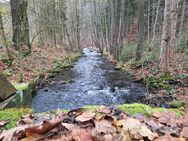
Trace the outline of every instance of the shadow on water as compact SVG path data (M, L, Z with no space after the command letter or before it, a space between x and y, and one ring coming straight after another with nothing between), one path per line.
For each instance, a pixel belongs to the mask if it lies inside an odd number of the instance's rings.
M96 51L89 49L85 48L83 51L84 55L79 61L75 62L74 67L68 70L65 70L54 78L52 83L47 86L43 88L38 90L32 102L32 107L35 112L43 112L53 110L55 110L59 108L64 109L72 109L89 105L107 105L107 106L120 104L127 103L139 102L145 95L145 88L139 84L131 83L128 78L122 71L114 70L114 66L104 58L101 54Z

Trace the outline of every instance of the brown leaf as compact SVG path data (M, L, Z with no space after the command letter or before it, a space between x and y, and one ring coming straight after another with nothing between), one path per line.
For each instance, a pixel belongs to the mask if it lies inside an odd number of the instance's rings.
M19 133L23 132L25 128L29 127L27 126L23 126L21 127L17 127L4 132L0 135L0 140L3 141L13 141L18 140L19 137L20 139L19 134Z
M167 124L169 121L169 119L165 117L161 117L157 120L161 123L167 125Z
M160 118L162 115L162 113L160 112L156 112L151 115L156 118Z
M143 121L147 118L143 115L141 114L137 114L133 117L139 120L141 122L145 122Z
M76 121L80 122L84 122L92 120L95 116L95 113L93 112L87 111L83 113L77 117L76 116Z
M63 123L61 123L63 127L65 127L68 131L72 132L74 128L75 129L78 128L75 124Z
M40 134L40 135L45 133L51 130L57 126L57 125L61 123L61 120L58 118L54 118L56 119L52 119L51 121L44 121L41 125L37 125L31 126L25 129L25 132L27 137L31 134L35 133Z
M74 141L94 141L92 140L91 131L87 130L79 129L75 129L74 131L73 129L72 135L71 133L72 139Z
M104 114L110 114L112 111L112 109L108 107L104 106L100 106L98 110L97 111Z
M182 130L182 136L187 139L188 139L188 127L184 127Z
M155 140L156 141L178 141L178 139L173 137L169 134L167 134L165 135L160 137Z
M9 119L4 120L0 121L0 127L4 126L9 123Z
M34 120L35 116L33 115L25 115L27 116L22 116L21 120L17 122L17 126L22 126L28 124L29 125L34 123Z
M158 135L152 132L150 132L152 131L148 129L146 125L141 123L139 120L131 118L129 118L129 120L128 118L124 124L123 125L123 129L126 137L128 133L129 134L130 134L132 138L137 139L143 139L141 138L146 137L150 140L152 140L156 138L157 136L158 138Z
M113 125L112 127L112 123L106 120L102 120L100 121L96 121L95 123L95 127L92 131L92 138L93 136L96 140L97 138L99 139L105 136L106 135L110 134L114 134L116 133L116 129Z

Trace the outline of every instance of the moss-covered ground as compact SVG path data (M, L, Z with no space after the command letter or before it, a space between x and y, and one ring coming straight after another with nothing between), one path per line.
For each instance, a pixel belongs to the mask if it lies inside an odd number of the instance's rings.
M32 110L27 108L12 108L8 109L2 110L0 112L0 121L5 120L9 120L9 122L5 127L5 129L9 129L15 127L18 120L20 120L21 116L26 115L32 113Z

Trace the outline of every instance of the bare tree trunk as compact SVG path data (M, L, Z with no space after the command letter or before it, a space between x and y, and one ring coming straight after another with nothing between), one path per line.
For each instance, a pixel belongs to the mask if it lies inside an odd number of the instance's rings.
M75 10L76 14L75 12L76 16L76 29L77 43L77 47L80 51L81 46L80 43L80 22L79 9L79 0L75 0L75 7L76 9Z
M18 50L19 50L21 45L26 45L29 49L29 53L31 50L31 48L29 36L29 26L27 12L27 0L18 1L16 0L12 0L10 1L11 7L12 20L13 32L13 39L14 47Z
M19 16L19 5L17 1L18 0L12 0L10 1L11 7L12 20L13 34L13 38L12 40L14 44L15 49L18 50L19 50L20 43L19 39L20 40L21 24L21 22Z
M169 61L170 57L170 31L171 23L170 18L171 12L170 14L171 10L171 6L172 4L171 2L173 1L169 0L165 0L165 7L164 14L163 29L161 42L161 46L160 61L160 67L162 71L166 73L167 72L169 71L169 65L170 59Z
M183 4L182 11L180 24L179 31L179 36L181 36L183 30L185 17L186 4L186 0L183 0Z
M117 40L118 35L117 30L117 26L118 28L117 24L117 20L116 13L117 15L116 10L116 2L115 0L111 0L111 45L110 54L114 56L116 60L117 58L117 49L118 45Z
M152 6L152 10L151 21L151 31L150 32L152 38L153 36L153 31L152 33L154 26L155 19L156 5L156 0L152 0L152 4L151 2Z
M156 14L153 28L153 35L151 43L151 45L152 47L155 41L156 35L156 34L157 20L158 22L159 11L161 0L158 0L158 2Z
M170 42L170 48L171 46L170 53L170 59L172 59L172 55L176 46L177 36L176 37L177 33L178 15L178 6L177 8L179 1L180 0L174 0L170 3L172 3L171 8L171 16L170 14L171 22L171 27L170 31L171 29L170 34L171 34L170 37L171 35Z
M102 52L103 52L103 48L102 50L101 44L102 38L101 39L102 35L100 38L101 33L100 35L100 31L99 29L100 25L99 20L100 22L99 18L100 18L97 13L97 7L96 0L93 0L93 13L91 22L93 31L91 32L93 32L92 35L92 39L96 47Z
M119 49L118 53L120 56L121 51L123 48L123 41L125 33L124 34L125 30L125 0L121 0L121 9L120 20L119 24L120 22L119 31L120 35L119 36Z
M5 49L8 59L8 60L12 61L13 59L13 58L9 50L5 35L3 24L3 22L1 12L0 13L0 38L1 36L0 40L2 37L2 39Z
M151 10L151 0L148 0L148 37L147 41L149 45L150 41L150 27L151 29L150 24Z
M136 56L135 60L137 61L141 59L142 56L143 44L144 28L144 1L142 0L140 0L137 2L138 6L138 28L137 39L137 43Z

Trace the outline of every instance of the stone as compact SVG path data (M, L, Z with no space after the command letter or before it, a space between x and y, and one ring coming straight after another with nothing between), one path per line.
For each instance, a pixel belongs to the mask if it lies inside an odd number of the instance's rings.
M16 91L16 87L15 89L14 87L1 73L0 75L0 100L1 102L5 100L15 93L16 93L17 89Z

